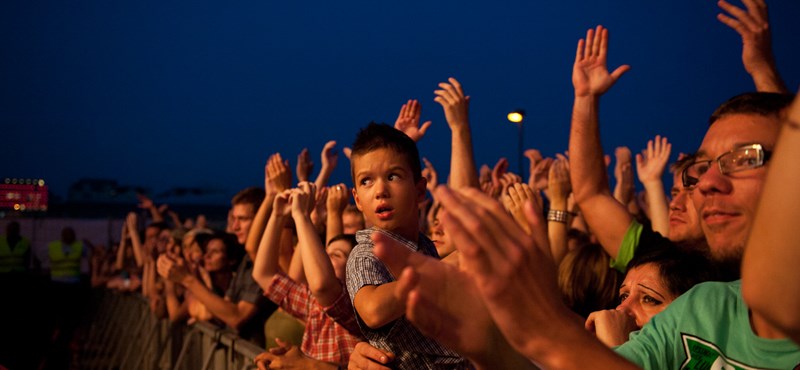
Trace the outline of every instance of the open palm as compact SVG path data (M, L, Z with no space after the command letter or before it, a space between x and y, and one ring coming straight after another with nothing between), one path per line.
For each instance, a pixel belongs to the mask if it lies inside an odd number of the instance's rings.
M579 40L577 49L575 62L573 68L573 83L576 96L602 95L614 84L619 77L631 68L627 65L622 65L610 73L607 68L606 61L608 46L608 30L601 26L597 26L596 30L591 29L587 31L586 39Z

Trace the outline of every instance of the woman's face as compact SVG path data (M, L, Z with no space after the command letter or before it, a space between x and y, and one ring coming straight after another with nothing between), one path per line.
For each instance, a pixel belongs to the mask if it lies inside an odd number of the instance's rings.
M652 263L648 263L629 269L619 291L621 302L617 309L625 312L635 318L636 324L640 328L644 325L655 315L664 310L677 296L673 295L667 287L660 273L658 266Z
M448 235L444 230L441 223L441 220L446 211L442 207L433 222L431 233L431 238L436 248L440 258L444 258L451 254L455 250L455 246L452 243Z
M228 260L224 243L219 239L211 239L208 244L204 259L204 266L208 272L224 270L228 264Z

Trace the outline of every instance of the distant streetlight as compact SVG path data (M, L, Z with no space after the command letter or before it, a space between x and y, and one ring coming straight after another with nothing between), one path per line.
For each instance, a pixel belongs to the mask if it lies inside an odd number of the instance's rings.
M518 127L518 165L519 170L518 175L524 178L525 175L523 171L523 121L525 117L525 111L521 109L518 109L511 112L507 115L508 120L513 123Z

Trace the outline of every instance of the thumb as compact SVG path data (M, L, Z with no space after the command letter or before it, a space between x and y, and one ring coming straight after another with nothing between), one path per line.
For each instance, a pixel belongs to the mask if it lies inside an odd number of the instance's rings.
M611 76L615 81L619 79L624 73L628 72L631 68L629 65L623 65L615 69L611 74Z
M426 122L422 124L419 130L419 131L421 134L425 134L429 127L431 126L432 122L433 121L426 121Z

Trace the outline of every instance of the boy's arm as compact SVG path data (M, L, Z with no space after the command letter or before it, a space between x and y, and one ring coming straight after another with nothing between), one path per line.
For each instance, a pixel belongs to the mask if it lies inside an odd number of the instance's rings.
M136 263L138 267L142 267L144 263L143 253L143 249L136 225L137 223L137 217L136 213L132 212L128 214L127 222L128 224L128 234L131 239L131 245Z
M355 309L358 313L363 321L371 328L376 329L402 317L405 311L405 302L400 300L395 293L397 282L392 282L379 285L366 285L359 289L355 296L353 304Z
M628 70L629 66L623 65L610 74L606 67L607 31L598 26L597 30L587 31L587 39L579 40L573 72L573 83L575 90L575 97L569 143L570 159L570 174L574 198L580 208L587 223L609 255L616 258L623 238L632 219L626 208L611 195L608 184L600 139L598 118L599 100L600 96L613 86L617 79Z
M355 310L359 317L371 328L378 328L401 317L405 309L404 302L395 293L395 287L396 283L391 281L391 274L385 264L380 261L369 249L360 244L353 249L347 261L347 287Z

